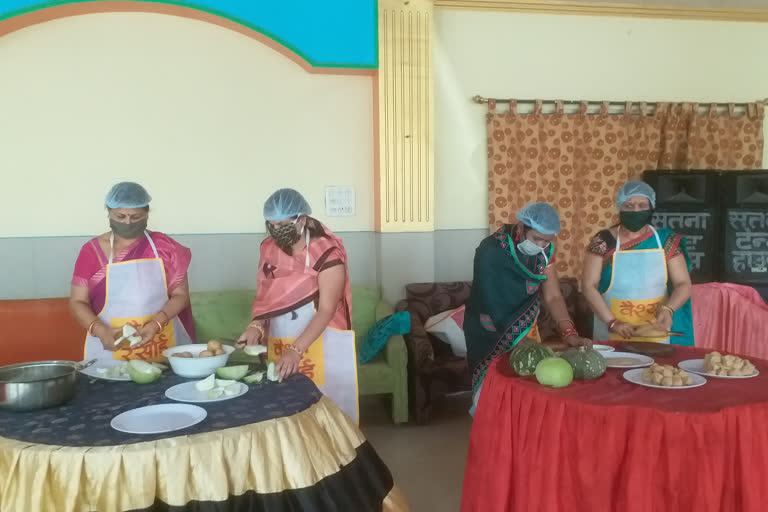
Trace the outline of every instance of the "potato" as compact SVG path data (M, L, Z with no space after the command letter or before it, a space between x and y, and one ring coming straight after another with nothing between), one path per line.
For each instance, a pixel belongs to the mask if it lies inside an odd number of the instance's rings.
M661 384L663 386L670 387L674 385L674 382L673 377L669 376L670 377L663 377Z
M214 349L214 354L215 356L224 355L225 353L225 352L221 347Z
M661 373L654 373L652 378L655 385L662 385L664 378Z
M648 368L653 372L661 371L662 367L662 366L656 363L654 363Z
M674 376L676 377L673 377L673 384L671 385L678 387L683 386L683 381L682 377L678 376Z
M741 370L745 364L744 360L740 358L736 358L733 363L732 365L732 369L737 370Z
M683 384L684 386L688 386L692 385L692 380L691 376L687 375L686 376L682 378Z
M189 352L181 352L173 354L174 357L187 358L191 358L194 356Z
M205 350L199 353L199 357L210 357L215 355L212 351L208 350Z
M675 367L671 365L667 364L666 364L662 367L666 370L675 370Z
M222 343L217 340L211 340L207 343L207 347L208 351L214 352L218 349L221 349L221 344Z
M674 373L675 372L671 369L669 369L665 368L662 373L663 377L673 377Z
M728 370L724 369L719 369L718 371L717 369L716 375L721 376L728 376Z
M755 367L751 362L747 362L742 368L742 372L746 375L752 375L756 372L756 368Z
M651 381L654 373L650 368L646 368L642 373L642 377L644 381L649 382Z

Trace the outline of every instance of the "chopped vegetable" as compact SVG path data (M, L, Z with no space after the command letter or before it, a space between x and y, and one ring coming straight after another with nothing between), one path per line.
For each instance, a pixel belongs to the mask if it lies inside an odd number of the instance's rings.
M251 346L246 346L243 350L247 355L252 356L257 356L261 354L267 353L267 347L262 345L249 345Z
M242 379L248 372L248 365L238 365L236 366L221 367L216 369L216 374L219 378L235 381Z
M265 373L264 371L260 371L246 376L243 380L245 383L250 384L255 383L259 383L263 380Z
M150 364L154 365L153 366L162 371L164 371L168 369L168 368L166 365L159 363L154 362Z
M127 366L128 374L134 382L142 384L147 384L155 381L163 373L159 369L150 364L145 361L137 360L130 360Z
M216 387L220 387L225 388L235 383L237 381L233 380L226 380L216 379L215 382Z
M267 370L267 379L274 382L279 380L279 378L276 371L276 367L274 362L269 362Z
M231 396L237 395L241 390L241 384L238 382L233 382L232 384L223 388L226 395Z
M198 391L209 391L215 388L215 376L211 375L203 380L196 382L195 386Z
M221 396L224 392L224 388L221 388L217 387L208 391L208 397L212 399L215 399L221 397Z

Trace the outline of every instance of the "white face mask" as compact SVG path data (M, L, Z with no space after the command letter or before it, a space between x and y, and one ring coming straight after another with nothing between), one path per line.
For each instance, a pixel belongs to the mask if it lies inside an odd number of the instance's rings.
M517 244L517 248L524 254L528 256L535 256L540 253L544 255L545 261L548 265L548 259L546 255L545 249L539 246L533 242L527 239Z

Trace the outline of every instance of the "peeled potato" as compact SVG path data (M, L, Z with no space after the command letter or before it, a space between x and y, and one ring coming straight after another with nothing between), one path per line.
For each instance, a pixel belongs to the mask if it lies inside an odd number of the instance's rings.
M211 357L215 355L214 352L213 352L209 350L205 350L201 352L200 351L199 357Z
M670 387L674 385L674 381L673 377L669 376L665 377L663 377L661 385L665 386Z
M214 350L214 355L216 356L223 355L225 354L224 350L220 347Z
M672 385L677 387L682 386L683 386L683 381L682 377L678 376L674 376L676 377L673 377L673 381Z
M683 384L683 385L688 386L692 385L692 378L688 375L686 375L686 376L682 378Z
M724 369L720 369L715 373L719 376L728 376L728 370Z
M655 374L654 372L652 379L653 379L653 383L657 385L662 385L664 378L661 373L656 372Z
M642 376L643 380L649 382L653 379L652 378L654 372L649 368L647 368L643 371Z
M665 368L662 373L663 377L673 377L674 373L674 371L670 369L667 369Z
M211 340L207 343L207 347L208 351L214 352L218 349L221 349L221 344L222 343L217 340Z
M653 363L649 368L651 371L656 372L661 370L662 368L662 366L656 363Z

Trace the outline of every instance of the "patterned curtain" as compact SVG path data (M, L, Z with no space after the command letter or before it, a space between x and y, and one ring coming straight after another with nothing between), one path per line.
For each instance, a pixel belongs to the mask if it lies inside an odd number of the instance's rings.
M518 114L516 102L511 102L509 112L497 113L495 101L490 100L487 119L489 171L489 222L491 230L514 220L513 214L530 201L547 201L560 212L563 228L558 238L556 258L558 273L574 277L580 276L586 243L595 233L618 222L614 202L619 187L629 179L641 179L643 171L653 169L758 169L762 166L763 143L763 104L749 104L744 115L734 115L732 106L726 114L719 114L713 105L707 114L699 114L698 104L659 104L653 115L647 115L645 104L639 104L641 114L631 114L633 105L627 104L624 114L609 114L607 103L602 105L600 114L587 114L587 103L582 103L579 113L565 114L561 102L555 103L555 113L543 115L539 101L531 114Z

